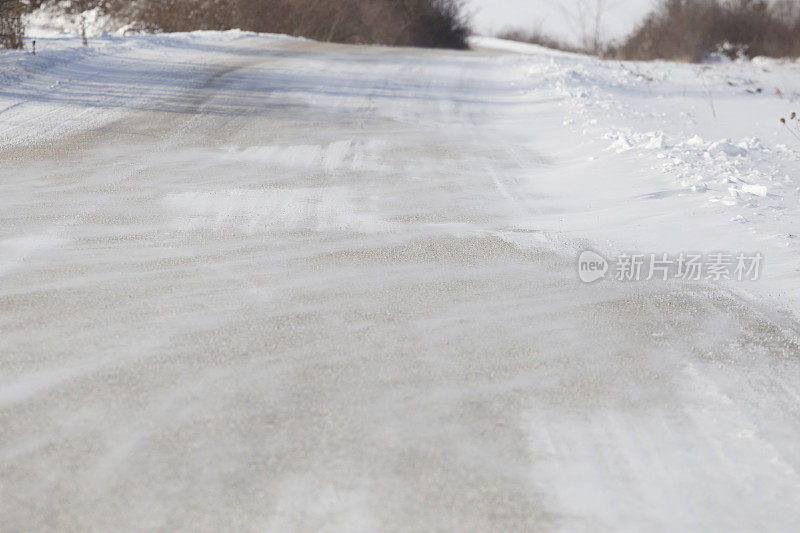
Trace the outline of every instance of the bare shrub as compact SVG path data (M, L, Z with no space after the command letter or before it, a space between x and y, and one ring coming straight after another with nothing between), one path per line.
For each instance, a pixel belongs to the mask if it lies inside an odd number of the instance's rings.
M106 11L123 20L136 21L144 27L157 31L172 32L176 31L241 29L260 32L281 33L312 38L317 40L347 43L372 43L401 46L415 46L465 48L469 30L461 0L140 0L133 2L118 0L107 0L102 3Z
M27 7L24 3L18 0L0 0L0 47L8 49L22 49L24 46L24 27L22 17Z
M466 40L469 34L468 22L463 14L463 3L459 0L414 0L404 5L404 10L399 13L400 20L407 20L411 22L409 26L408 44L417 46L453 48L466 48Z
M772 56L797 56L800 52L800 11L796 0L784 0L771 4L764 0L662 0L658 7L615 52L619 57L625 59L671 59L691 61L700 61L711 52L720 51L749 56L763 55Z

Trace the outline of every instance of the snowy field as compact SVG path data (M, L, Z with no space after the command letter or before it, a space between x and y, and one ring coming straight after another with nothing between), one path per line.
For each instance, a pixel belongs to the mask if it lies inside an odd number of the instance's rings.
M50 33L36 35L38 55L0 52L0 516L9 531L81 530L445 531L794 531L800 518L800 240L800 141L790 114L800 110L800 63L765 60L697 65L609 62L486 38L475 39L473 52L353 47L237 32L93 38L85 49L77 38ZM765 265L760 281L645 281L580 283L575 258L588 247L611 258L621 253L761 253Z

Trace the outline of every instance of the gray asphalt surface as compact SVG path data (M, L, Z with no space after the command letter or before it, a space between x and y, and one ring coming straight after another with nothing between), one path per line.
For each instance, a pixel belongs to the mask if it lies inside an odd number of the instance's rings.
M536 228L519 225L520 215L537 204L514 186L523 174L556 165L502 129L516 118L506 99L506 65L489 55L363 48L265 40L204 66L175 64L175 74L199 79L194 88L175 88L157 76L149 103L133 106L111 123L2 152L2 244L6 255L0 276L0 514L3 531L559 531L792 530L800 519L800 346L792 327L720 290L701 286L604 283L588 286L578 282L572 257L542 245ZM79 110L92 99L76 90L62 104Z

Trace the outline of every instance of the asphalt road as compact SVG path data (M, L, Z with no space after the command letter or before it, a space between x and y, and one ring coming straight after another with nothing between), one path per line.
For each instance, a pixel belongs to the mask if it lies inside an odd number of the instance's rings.
M113 122L3 150L0 189L3 199L0 274L0 514L3 531L220 530L279 531L559 531L792 530L800 520L800 346L792 327L718 289L661 284L579 283L572 256L547 245L547 237L522 222L538 206L527 180L559 163L520 137L510 83L513 65L487 53L425 52L264 40L204 63L173 65L174 76L197 80L193 87L178 87L138 65L150 97L133 107L116 106ZM52 102L66 118L92 105L97 93L67 89ZM541 126L556 118L541 102Z

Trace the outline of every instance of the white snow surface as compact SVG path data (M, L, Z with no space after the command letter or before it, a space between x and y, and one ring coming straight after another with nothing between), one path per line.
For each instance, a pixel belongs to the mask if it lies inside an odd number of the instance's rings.
M797 313L800 294L800 243L797 239L800 216L800 142L797 123L789 129L779 122L800 109L800 62L756 57L752 62L726 62L696 65L661 62L625 62L605 61L492 38L475 37L471 43L476 49L509 51L530 57L516 59L528 69L527 81L516 85L521 95L535 96L549 89L564 117L559 130L551 133L559 147L569 145L570 167L546 183L535 179L536 192L546 191L556 202L565 201L575 208L568 218L559 213L544 225L549 230L588 238L610 256L622 250L669 253L699 251L762 252L768 257L765 276L761 283L736 287L744 294L768 298L769 304ZM563 135L576 135L580 142L562 143Z
M800 518L800 347L796 314L800 308L800 142L778 120L800 110L800 63L765 59L712 64L620 63L478 38L473 52L350 47L235 31L124 37L100 34L83 47L78 36L33 30L38 53L0 52L0 514L9 530L336 530L793 531ZM762 252L766 262L763 280L750 283L579 283L574 260L584 247L603 252Z

